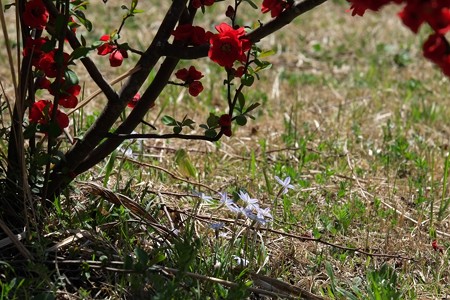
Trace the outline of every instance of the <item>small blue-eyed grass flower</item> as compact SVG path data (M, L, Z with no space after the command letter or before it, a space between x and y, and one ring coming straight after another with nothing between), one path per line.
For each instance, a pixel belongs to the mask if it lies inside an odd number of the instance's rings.
M214 230L219 230L221 229L226 225L222 222L218 222L220 223L212 223L209 225L209 229L210 228Z
M193 191L193 195L199 198L209 204L211 204L213 202L213 198L210 196L205 195L203 192Z
M294 189L294 186L290 184L291 178L289 176L282 180L277 176L275 176L276 181L282 186L281 193L284 194L288 193L289 189Z
M251 209L249 210L255 209L255 210L259 209L259 207L258 200L250 197L248 194L242 191L241 190L238 194L238 195L242 201L246 204L246 209Z
M258 223L264 226L265 225L266 225L268 221L263 217L259 217L259 215L255 214L252 209L246 208L241 208L241 212L249 219Z
M270 212L270 208L268 207L264 209L261 209L261 208L257 210L257 217L260 218L264 219L266 217L270 219L273 219L273 217Z
M226 206L229 210L235 213L239 213L240 211L239 207L238 206L233 200L229 198L227 192L220 193L219 191L220 198L219 202Z

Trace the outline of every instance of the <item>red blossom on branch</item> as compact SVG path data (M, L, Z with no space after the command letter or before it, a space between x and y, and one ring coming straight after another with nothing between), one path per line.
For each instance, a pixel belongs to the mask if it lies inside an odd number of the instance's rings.
M274 18L279 16L281 12L290 7L290 4L283 0L264 0L262 4L262 6L261 11L264 13L271 12L271 17Z
M228 136L229 138L232 134L231 127L231 124L232 120L230 115L228 114L225 114L221 115L218 122L224 135Z
M80 94L81 87L77 84L73 85L70 85L65 82L65 80L62 80L60 89L59 100L58 104L65 108L74 108L77 106L78 102L77 96ZM55 81L53 84L51 84L48 90L51 95L56 95L56 90L55 92L54 88L56 85Z
M106 42L104 44L100 45L97 49L97 53L102 56L106 56L104 55L110 54L109 59L111 68L112 67L116 67L121 66L122 63L124 58L128 58L128 54L126 50L127 49L122 49L117 46L110 38L110 35L103 35L100 39L100 41Z
M139 101L141 97L142 96L138 93L128 102L127 106L130 108L134 108L137 104Z
M49 16L49 14L42 0L31 0L25 4L25 9L23 15L23 21L25 25L38 30L43 30L47 24Z
M249 40L240 38L245 35L245 31L243 27L237 29L233 29L230 25L223 23L215 27L219 33L215 34L210 37L210 48L208 54L209 58L213 61L224 67L231 68L236 60L243 62L246 60L246 56L245 52L251 48L251 44Z
M30 123L34 123L43 125L47 125L49 123L51 115L52 115L53 105L50 101L46 100L41 100L34 103L30 109L29 114L29 119ZM58 109L56 113L56 122L61 130L69 126L69 119L67 115Z
M192 0L192 7L196 8L197 9L201 7L208 6L209 6L213 5L215 1L213 0Z
M203 90L204 89L202 83L198 80L204 77L204 76L200 71L196 70L194 66L190 66L189 70L185 68L178 70L175 74L176 77L181 80L184 81L184 85L187 85L189 88L189 94L195 97L199 95Z
M194 26L190 24L182 24L177 27L172 33L173 37L174 35L174 40L178 41L176 40L184 41L189 45L193 45L195 46L207 43L208 41L208 37L206 32L203 28L198 26Z
M44 72L46 76L50 78L54 78L56 77L59 70L63 69L63 70L67 67L70 56L69 54L63 52L62 63L63 64L55 62L55 58L56 50L52 50L51 52L45 53L42 54L38 64L38 68Z
M30 37L26 37L25 43L22 54L25 57L32 56L31 61L32 66L38 67L38 64L41 57L44 53L41 49L43 45L49 41L48 37L34 39Z

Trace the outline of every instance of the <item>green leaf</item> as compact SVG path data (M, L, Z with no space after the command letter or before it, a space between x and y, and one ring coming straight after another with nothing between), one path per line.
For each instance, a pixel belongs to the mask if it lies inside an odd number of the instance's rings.
M78 77L75 72L69 69L66 69L64 74L66 81L66 83L71 85L75 85L79 83L79 81Z
M238 115L236 118L236 123L241 126L243 126L247 124L247 119L245 115Z
M167 115L166 115L162 117L161 120L164 125L171 126L176 126L177 124L176 120L173 118Z
M254 76L250 74L244 74L244 75L241 80L242 84L244 84L246 86L251 86L254 82Z
M242 111L245 106L245 97L242 92L239 92L237 96L238 96L239 107L241 112L242 112Z
M261 53L259 53L258 57L261 58L263 58L271 56L275 54L277 52L273 50L266 50L262 51Z
M180 149L176 151L175 156L175 162L178 166L178 170L183 176L188 177L197 177L197 171L190 160L188 153L183 149Z
M70 61L82 58L87 57L87 55L91 49L83 46L76 49L71 53L71 56ZM82 37L82 42L84 39L84 44L85 42L84 37L83 39Z
M214 127L218 125L219 117L215 115L212 113L211 112L207 120L207 124L210 128Z
M190 119L185 119L184 121L183 119L182 126L187 126L192 129L194 129L194 126L191 125L195 124L195 121L194 121Z
M257 102L252 104L246 109L245 113L251 112L252 111L261 105L260 104L260 103Z
M82 34L80 37L82 46L85 47L87 43L85 38Z
M82 11L78 10L72 13L79 21L89 32L92 31L92 23L86 18L84 13Z
M132 0L131 6L130 10L133 12L135 8L136 8L138 4L138 0Z
M207 130L206 130L204 134L206 134L204 135L210 138L215 138L217 136L217 132L213 129L209 129Z
M208 125L204 124L200 124L199 127L204 129L207 130L209 129Z
M175 134L179 134L182 130L182 127L178 126L174 126L176 127L173 127L173 131Z
M243 0L243 1L248 3L252 8L257 9L258 9L258 7L255 3L250 0Z
M103 185L106 187L108 183L109 179L110 176L113 170L115 161L117 156L117 151L113 151L105 167L105 173L103 181Z
M15 3L9 3L11 4L6 4L4 5L4 9L5 11L12 7L13 6L15 6Z

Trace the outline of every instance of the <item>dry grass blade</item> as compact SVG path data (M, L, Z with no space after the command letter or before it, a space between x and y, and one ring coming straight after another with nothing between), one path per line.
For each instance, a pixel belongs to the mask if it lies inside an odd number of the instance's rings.
M84 230L76 230L78 231L74 234L57 243L51 247L46 250L46 252L54 252L59 250L77 241L82 238L92 237L91 236L91 235L88 231Z
M84 190L95 195L102 197L111 203L115 205L122 205L129 210L135 215L144 221L152 227L159 233L165 236L175 236L173 232L162 225L142 207L137 203L128 197L124 195L114 192L95 183L91 182L79 182Z
M18 237L14 234L4 222L0 219L0 225L1 229L5 232L11 241L22 255L23 256L28 259L31 260L33 259L33 256L25 247L20 241Z

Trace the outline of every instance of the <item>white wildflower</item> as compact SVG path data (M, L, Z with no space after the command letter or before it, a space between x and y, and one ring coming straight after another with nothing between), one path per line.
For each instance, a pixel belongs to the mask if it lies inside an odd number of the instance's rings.
M227 192L220 193L219 191L220 198L220 202L226 206L229 210L235 213L239 213L240 211L239 207L238 206L233 200L229 198Z
M251 209L249 210L255 209L255 210L259 209L259 207L258 200L250 197L248 194L242 191L241 190L238 194L240 198L246 205L246 209Z
M276 181L282 186L282 193L284 194L288 193L289 189L294 189L294 186L290 184L291 178L289 176L282 180L277 176L275 176Z

